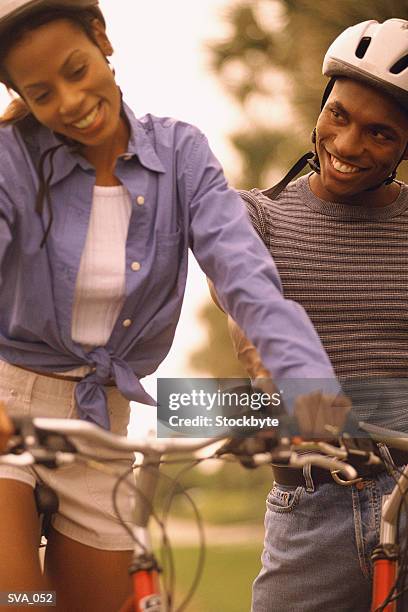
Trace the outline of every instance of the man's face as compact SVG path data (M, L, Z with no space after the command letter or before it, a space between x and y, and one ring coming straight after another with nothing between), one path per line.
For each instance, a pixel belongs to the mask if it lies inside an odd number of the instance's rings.
M365 191L380 184L390 175L406 152L408 137L408 115L387 95L369 86L353 80L343 78L337 80L322 112L319 117L316 128L316 149L320 161L321 173L313 176L312 188L317 196L329 201L344 202L356 200L361 196L368 202L374 199L369 194L375 194L375 200L381 195L385 196L386 186L372 192Z

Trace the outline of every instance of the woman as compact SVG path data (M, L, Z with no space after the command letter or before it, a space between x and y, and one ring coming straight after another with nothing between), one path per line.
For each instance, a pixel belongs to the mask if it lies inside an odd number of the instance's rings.
M274 376L333 378L332 368L310 323L300 306L282 299L279 279L267 251L252 231L239 197L229 188L204 136L194 127L174 120L148 115L139 121L123 101L108 61L112 51L97 0L11 0L0 8L0 79L19 96L6 112L0 134L0 395L9 413L82 418L119 433L125 433L129 414L128 399L152 404L139 379L155 370L170 348L181 307L187 271L187 252L190 245L202 268L214 284L221 302L257 347L267 368ZM46 470L0 469L0 591L15 589L37 590L48 586L56 590L60 610L116 610L128 589L126 571L133 544L114 519L110 504L111 480L108 476L92 475L77 465L49 475ZM32 491L38 478L47 482L57 491L61 505L50 534L43 578L36 557L36 517Z

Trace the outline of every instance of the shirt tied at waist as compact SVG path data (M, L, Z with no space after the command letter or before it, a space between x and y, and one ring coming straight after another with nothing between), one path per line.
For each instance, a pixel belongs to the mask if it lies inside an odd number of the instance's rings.
M89 352L88 356L95 370L84 377L77 385L75 391L75 397L77 404L79 418L98 425L105 429L110 430L110 420L107 405L106 393L104 387L110 380L114 380L120 392L128 399L150 405L156 405L155 401L144 389L136 375L125 361L111 354L103 347L99 347Z

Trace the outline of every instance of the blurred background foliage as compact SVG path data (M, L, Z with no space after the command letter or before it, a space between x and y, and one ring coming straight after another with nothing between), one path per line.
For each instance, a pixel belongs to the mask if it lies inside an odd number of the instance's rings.
M242 127L229 137L240 158L241 167L234 186L243 189L254 187L266 188L276 182L302 154L310 149L310 135L319 113L321 98L326 81L321 72L322 61L327 48L336 36L348 26L369 19L383 21L392 17L408 18L408 4L406 0L345 0L339 1L314 0L232 0L222 18L227 25L229 34L224 40L210 41L208 47L210 66L226 92L242 110ZM207 342L191 355L191 366L200 372L206 372L215 377L242 377L242 371L231 351L224 315L210 302L202 309L200 317L207 330ZM408 181L408 169L400 171L399 178Z

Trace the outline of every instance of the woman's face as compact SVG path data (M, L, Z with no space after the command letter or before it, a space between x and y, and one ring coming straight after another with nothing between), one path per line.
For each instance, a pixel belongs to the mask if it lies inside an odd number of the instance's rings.
M95 19L93 27L98 46L92 42L80 27L65 19L60 19L46 24L26 33L21 40L9 52L4 61L4 65L12 81L38 121L53 131L75 140L88 147L110 147L119 138L123 139L125 131L123 120L120 116L120 93L105 57L113 52L102 25Z

